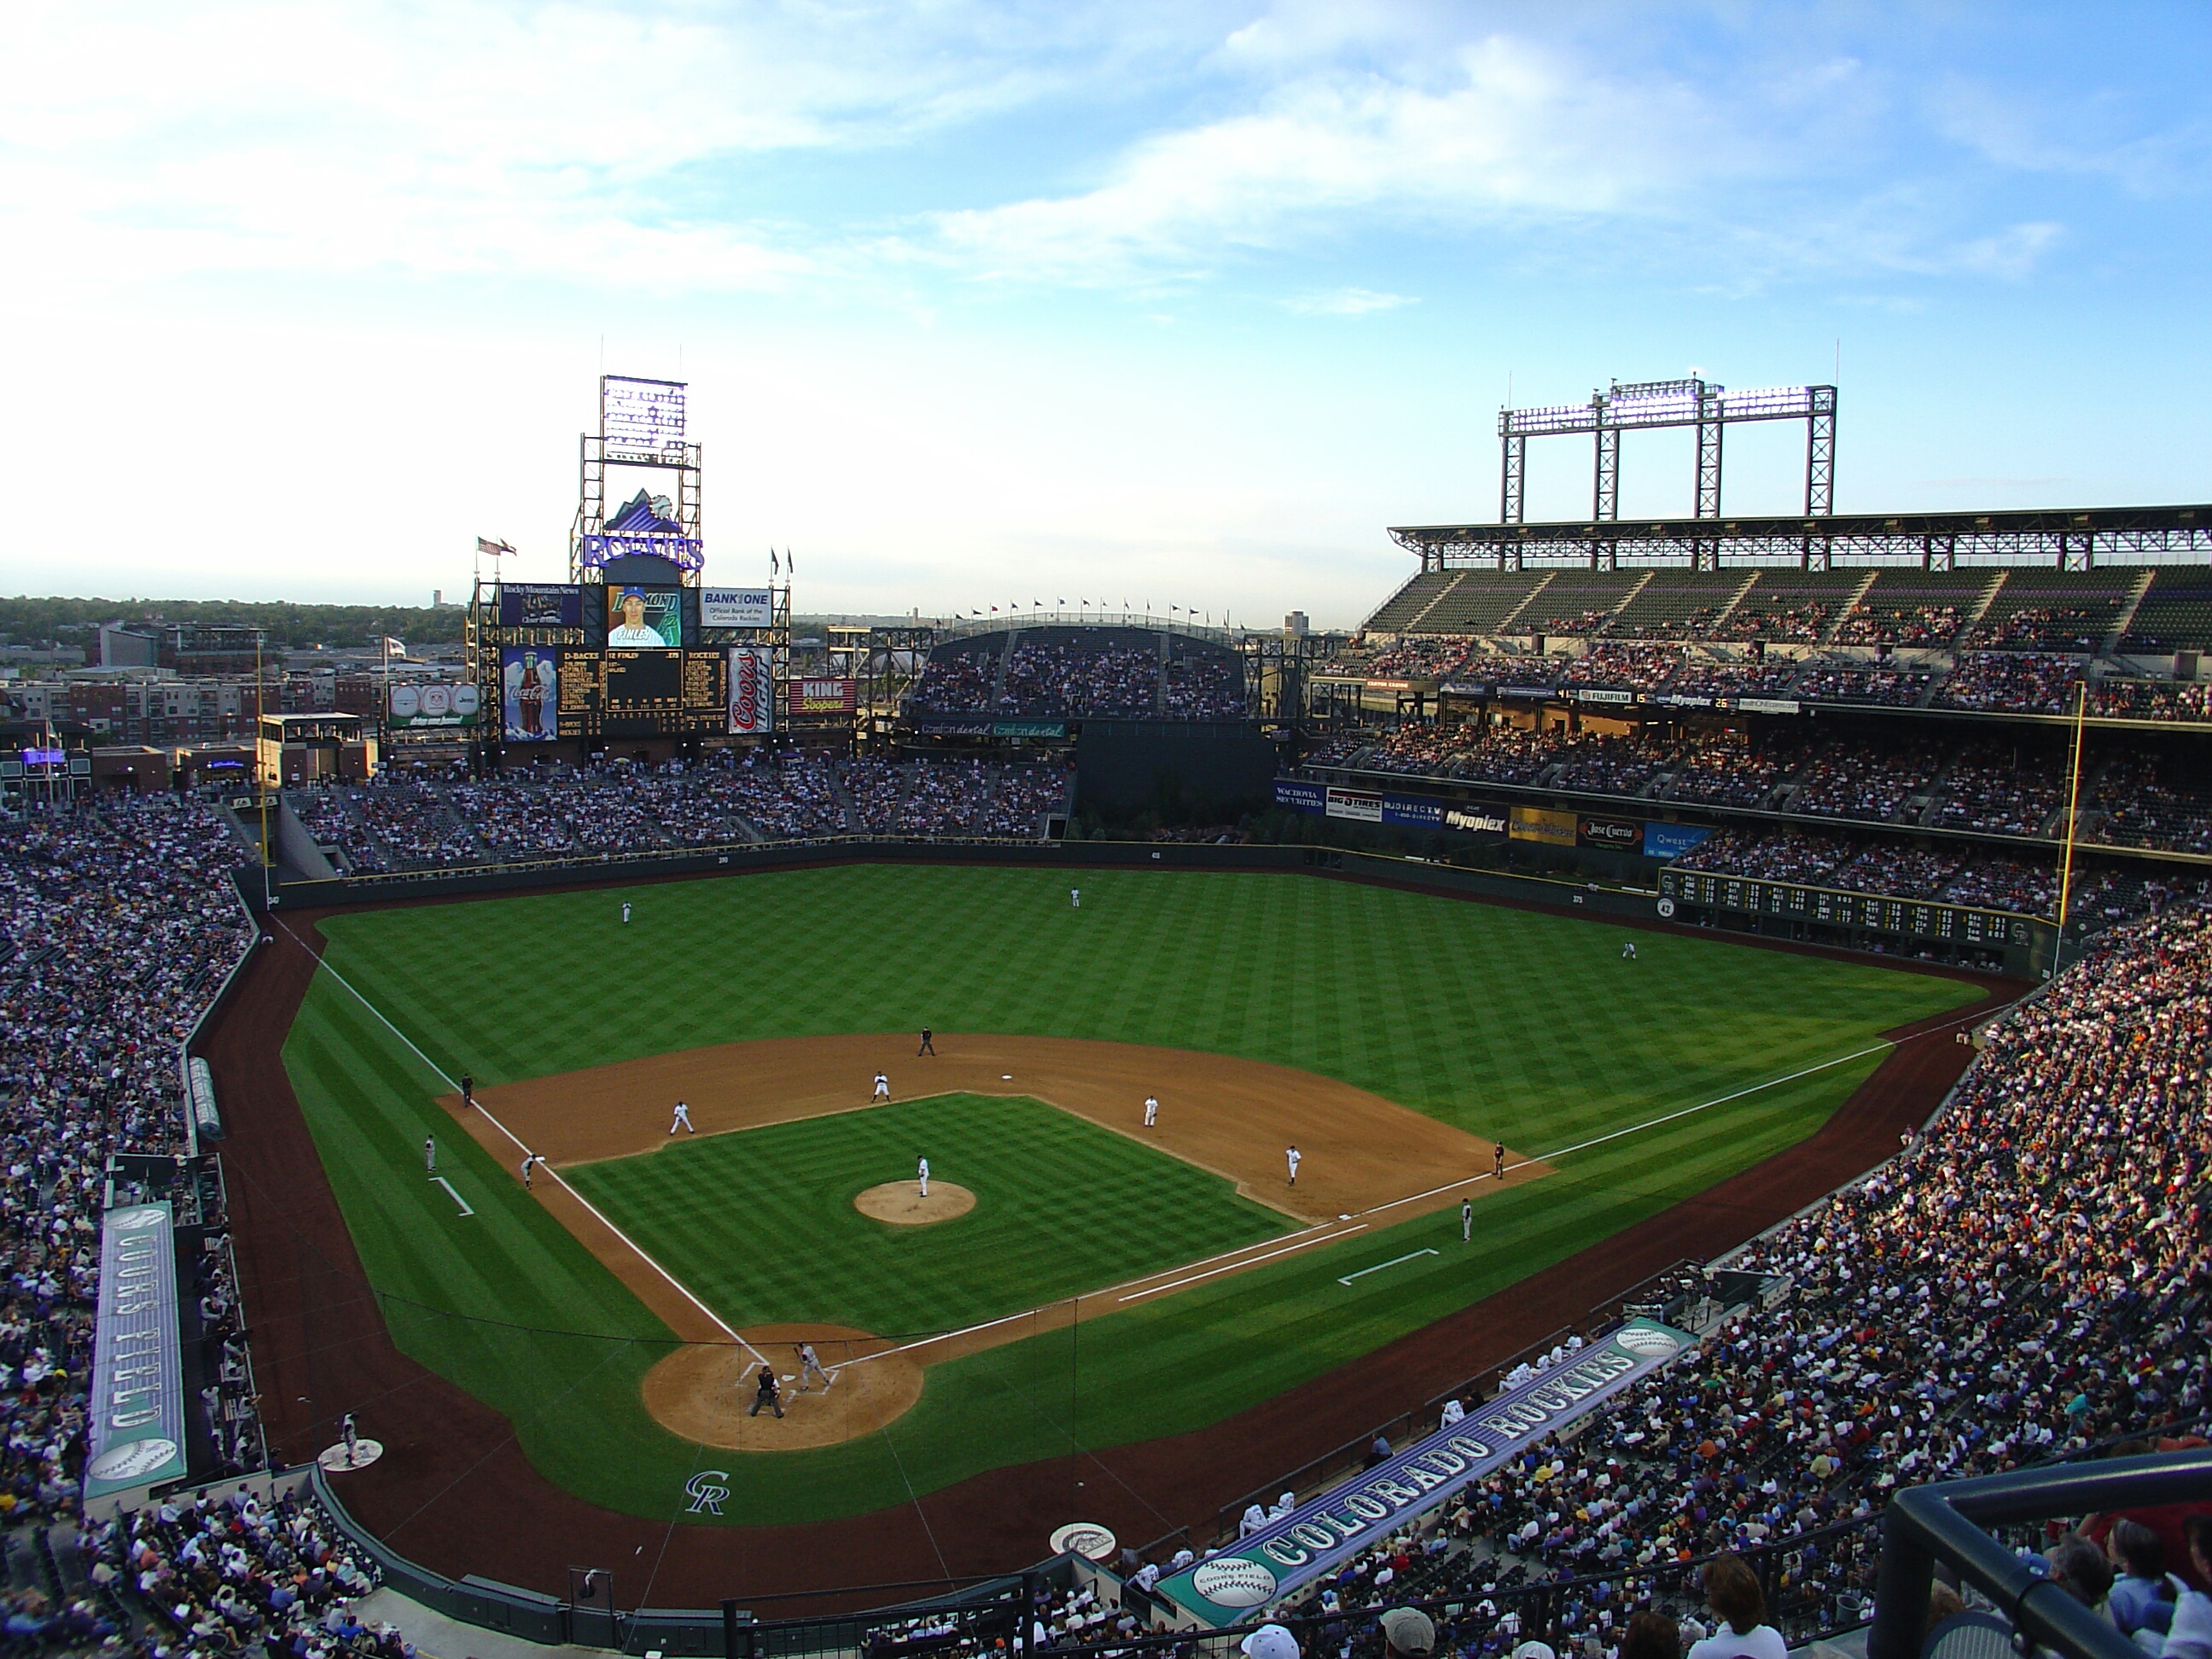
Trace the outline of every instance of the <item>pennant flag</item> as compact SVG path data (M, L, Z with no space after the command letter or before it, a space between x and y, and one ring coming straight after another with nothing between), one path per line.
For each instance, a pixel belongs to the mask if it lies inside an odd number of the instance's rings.
M780 573L780 567L776 551L771 547L771 566L772 574Z

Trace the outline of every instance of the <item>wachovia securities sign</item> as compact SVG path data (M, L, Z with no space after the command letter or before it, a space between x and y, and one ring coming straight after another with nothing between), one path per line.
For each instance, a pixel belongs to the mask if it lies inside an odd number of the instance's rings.
M1695 1337L1647 1318L1638 1318L1419 1442L1351 1483L1303 1504L1238 1541L1234 1547L1160 1582L1157 1590L1195 1617L1218 1627L1252 1620L1261 1609L1328 1573L1389 1532L1445 1503L1535 1440L1559 1431L1696 1345Z

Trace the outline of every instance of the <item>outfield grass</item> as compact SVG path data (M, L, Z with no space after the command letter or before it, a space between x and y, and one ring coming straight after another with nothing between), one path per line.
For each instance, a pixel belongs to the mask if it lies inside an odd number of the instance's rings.
M1919 974L1754 949L1715 937L1638 934L1639 961L1620 960L1620 931L1583 921L1284 874L1085 871L1079 913L1054 872L878 866L783 872L630 889L636 921L619 923L620 894L559 892L331 918L328 962L446 1073L495 1083L732 1040L915 1028L1089 1037L1209 1050L1309 1068L1540 1156L1869 1048L1876 1031L1972 1000L1971 987ZM989 1468L1193 1429L1332 1369L1592 1243L1806 1137L1879 1061L1872 1054L1564 1158L1557 1175L1486 1198L1475 1244L1463 1247L1447 1212L931 1369L922 1401L882 1436L815 1451L732 1457L731 1519L810 1520L879 1508ZM419 1360L507 1413L538 1466L586 1498L641 1515L672 1515L701 1453L644 1417L636 1382L671 1341L665 1328L471 1143L441 1158L477 1213L465 1219L420 1170L422 1134L451 1130L434 1097L448 1087L327 973L313 985L285 1049L286 1063L397 1340ZM1337 1276L1425 1244L1441 1253L1341 1286ZM838 1317L811 1300L802 1318Z
M566 1169L570 1183L732 1326L823 1320L887 1335L920 1334L978 1323L1270 1238L1291 1229L1288 1218L1237 1195L1230 1181L1034 1099L952 1094L670 1144L652 1152ZM854 1194L911 1171L917 1148L927 1149L934 1180L961 1183L978 1196L975 1210L951 1220L915 1228L870 1219L853 1207Z

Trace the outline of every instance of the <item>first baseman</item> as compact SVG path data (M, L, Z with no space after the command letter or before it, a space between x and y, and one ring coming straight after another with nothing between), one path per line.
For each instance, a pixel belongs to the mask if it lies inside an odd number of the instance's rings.
M890 1090L887 1075L879 1070L873 1079L873 1100L888 1101L890 1097Z
M672 1136L679 1127L688 1133L696 1134L696 1128L692 1121L686 1102L680 1100L674 1104L673 1119L667 1133Z

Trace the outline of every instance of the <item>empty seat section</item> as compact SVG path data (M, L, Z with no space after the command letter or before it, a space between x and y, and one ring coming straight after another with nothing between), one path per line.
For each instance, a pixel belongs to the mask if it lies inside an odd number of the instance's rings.
M1419 572L1363 623L1364 632L1398 632L1408 628L1415 619L1460 573L1455 571Z
M1616 611L1641 579L1640 571L1565 571L1558 573L1515 621L1513 633L1585 636L1601 633L1609 625Z
M1748 574L1741 568L1733 571L1705 572L1662 569L1621 608L1610 630L1615 639L1680 639L1707 636L1743 585Z
M1492 571L1472 570L1423 617L1421 627L1423 632L1471 634L1496 633L1544 579L1542 571Z
M2141 576L2139 569L2117 568L2075 573L2014 568L1977 628L1972 642L1978 647L2067 653L2094 653L2118 622L2123 605Z
M1826 635L1864 579L1864 571L1849 569L1819 572L1783 568L1759 571L1755 585L1713 632L1711 637L1723 640L1815 642Z
M1912 569L1883 570L1836 634L1835 642L1844 644L1887 643L1911 647L1938 646L1948 643L1972 616L1990 585L2002 573L1986 568L1967 568L1945 572Z
M2136 609L2120 644L2122 652L2133 654L2167 654L2177 651L2212 651L2212 568L2177 567L2159 569Z

